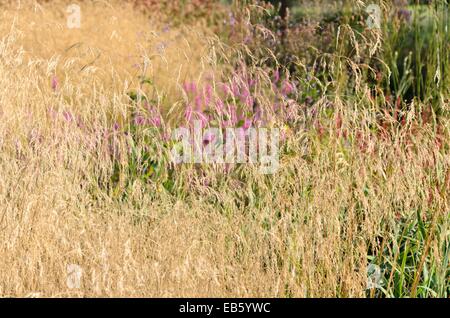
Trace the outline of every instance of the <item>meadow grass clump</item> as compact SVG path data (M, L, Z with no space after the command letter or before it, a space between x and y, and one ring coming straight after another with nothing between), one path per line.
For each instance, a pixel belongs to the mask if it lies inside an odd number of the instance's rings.
M449 249L450 228L448 189L450 185L448 98L448 56L444 21L436 20L431 28L440 36L425 42L403 21L391 20L384 30L370 30L351 21L364 21L364 7L361 1L361 15L351 20L346 10L342 19L324 29L311 21L285 25L281 33L273 17L277 10L264 3L220 5L215 17L208 15L209 1L186 1L186 8L200 8L197 19L167 7L157 15L150 10L158 2L81 2L82 22L80 29L67 29L64 13L67 1L34 2L21 6L1 2L0 31L0 211L0 296L59 297L143 296L148 297L448 297L450 292ZM197 122L203 128L218 129L201 140L204 146L219 147L222 141L218 137L230 127L246 135L251 128L279 128L278 168L274 174L262 174L257 163L172 162L171 152L180 148L180 142L172 137L177 128L193 129ZM410 98L395 84L402 71L393 69L402 58L390 59L400 47L400 34L386 31L395 27L415 35L416 61L425 61L428 75L417 81L424 68L410 65L414 79L408 82L414 97ZM68 271L75 266L82 270L78 286L68 282ZM427 6L428 14L435 15L446 3L436 2L437 7ZM322 10L298 6L292 12L316 11L320 21ZM383 11L389 12L392 4L383 2ZM245 157L251 157L250 148L245 148Z

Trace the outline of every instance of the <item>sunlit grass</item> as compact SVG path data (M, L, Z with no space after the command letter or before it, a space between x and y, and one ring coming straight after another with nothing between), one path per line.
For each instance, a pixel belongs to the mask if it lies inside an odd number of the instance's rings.
M122 296L173 297L177 296L282 297L449 297L449 201L450 173L449 122L444 112L437 117L428 100L415 99L401 107L379 91L374 97L367 56L382 56L378 32L358 34L343 25L333 54L317 51L316 70L300 63L295 73L280 65L274 47L264 47L262 24L250 43L233 43L240 34L215 34L202 22L173 26L165 16L141 11L120 2L82 2L82 29L68 29L65 24L65 1L39 5L31 1L21 7L4 3L0 9L0 296ZM185 110L199 100L201 111L211 116L207 125L231 121L229 112L213 113L219 101L244 117L234 120L237 127L250 118L253 124L282 128L284 133L280 146L280 169L273 175L262 175L256 165L169 164L168 151L172 145L166 138L177 126L189 124ZM80 288L71 288L67 283L67 265L76 264L83 270ZM379 288L367 289L369 263L381 267ZM137 124L136 117L155 114L162 115L159 124ZM449 106L447 91L441 90L439 104L444 110ZM236 85L238 93L224 93L225 85ZM197 88L187 92L186 83Z

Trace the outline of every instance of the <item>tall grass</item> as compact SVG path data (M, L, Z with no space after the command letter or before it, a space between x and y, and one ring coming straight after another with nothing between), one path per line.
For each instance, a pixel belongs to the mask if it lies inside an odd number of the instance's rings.
M21 7L5 3L0 6L0 242L0 296L150 296L383 297L449 297L449 224L448 188L450 184L449 129L447 113L430 111L431 97L439 96L440 109L448 107L448 77L431 87L429 76L418 86L425 96L397 104L390 102L387 82L373 82L374 67L391 71L386 35L380 30L361 30L345 24L328 29L333 41L320 47L311 41L305 54L288 51L302 47L287 34L283 44L267 23L270 9L253 5L242 7L237 2L231 15L223 8L225 23L208 24L203 20L167 26L167 16L157 16L120 2L82 2L82 29L65 28L65 0L51 4L31 2ZM230 125L281 128L280 168L274 175L262 175L255 164L171 164L168 153L174 143L166 137L177 127L191 125L188 109L198 104L195 115L205 115L207 127ZM442 75L448 71L448 57L443 37L430 44L439 51L425 57L429 72L440 64ZM67 285L67 267L73 263L83 269L79 289ZM368 286L368 265L381 268L376 287ZM310 33L308 38L314 41L318 34ZM297 58L284 59L285 53Z

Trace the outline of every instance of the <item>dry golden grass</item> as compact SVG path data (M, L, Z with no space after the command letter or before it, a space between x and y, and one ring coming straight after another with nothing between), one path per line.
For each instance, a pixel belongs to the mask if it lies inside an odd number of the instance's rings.
M243 182L205 171L212 181L208 187L193 173L188 196L183 200L161 191L159 184L135 182L126 202L119 200L97 185L98 175L111 175L112 163L105 153L107 146L102 134L111 124L111 118L126 117L130 106L125 94L129 89L138 87L136 77L143 74L142 64L145 57L149 58L147 76L153 79L161 95L166 94L170 103L182 99L180 84L186 80L197 80L210 71L204 62L208 56L207 44L200 31L172 29L162 34L164 26L157 18L151 21L130 7L102 2L82 4L82 29L74 30L65 29L65 2L42 5L22 2L22 8L7 4L1 7L0 28L0 296L122 296L126 297L145 296L266 296L270 297L341 296L365 296L368 245L378 236L393 236L397 218L414 215L419 208L428 216L445 218L448 214L449 150L438 148L436 134L429 125L399 131L393 140L386 140L371 133L368 127L377 120L369 111L352 111L357 105L342 105L343 125L351 136L360 136L360 142L344 143L336 133L334 121L323 121L324 133L297 131L287 141L294 154L282 157L280 170L272 176L260 176L255 169L246 165L240 172ZM68 288L66 267L76 263L83 271L81 288ZM87 134L73 121L64 119L64 111L77 114L93 133ZM444 257L436 237L431 243L433 256L439 261ZM161 40L169 42L166 52L159 54L155 48ZM51 88L51 78L55 73L60 84L56 93ZM448 138L448 123L444 121L440 139ZM449 234L448 221L439 239L445 241Z

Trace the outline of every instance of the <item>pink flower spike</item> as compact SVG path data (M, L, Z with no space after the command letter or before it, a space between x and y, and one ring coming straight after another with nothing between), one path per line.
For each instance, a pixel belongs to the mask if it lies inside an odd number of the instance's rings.
M208 118L201 112L196 112L197 115L201 122L203 128L204 127L205 127L208 122Z
M192 107L189 105L188 105L185 112L185 116L184 116L186 121L189 122L191 121L192 115Z
M144 117L140 115L137 115L134 120L134 123L139 126L144 125L146 121Z
M161 125L161 119L158 115L157 117L152 118L149 120L150 124L154 126L155 127L160 127Z
M163 133L162 136L163 141L167 142L170 141L171 137L171 136L170 134L166 132L167 133Z
M286 96L287 95L291 94L294 90L294 85L288 81L286 80L285 80L282 85L282 91L281 89L282 94Z
M187 94L191 93L195 93L197 91L196 84L193 82L187 82L183 84L183 88Z
M83 120L81 116L77 116L77 127L80 128L84 128L85 126Z
M189 83L184 83L183 86L183 90L187 93L189 93Z
M68 111L64 111L63 114L64 119L69 122L73 121L74 120L74 116L69 112Z
M207 84L205 90L204 88L205 94L205 106L208 106L210 103L212 97L213 89L212 91L212 86L209 84Z
M238 97L240 94L240 90L237 84L235 83L233 83L231 87L231 92L234 97Z
M224 94L227 95L231 93L231 90L229 84L223 83L222 84L222 89Z
M245 119L244 122L243 126L242 126L244 130L248 130L251 126L252 125L252 121L249 119Z
M215 104L215 107L218 113L221 114L224 108L224 102L220 99L218 99Z
M250 92L249 88L244 86L242 90L241 96L245 98L249 96L250 96Z
M191 92L194 93L197 91L197 86L195 82L191 82L190 87Z
M235 125L238 121L237 117L236 110L237 109L233 108L231 110L231 119L232 125Z
M254 101L253 97L249 96L248 96L245 101L245 105L250 108L251 107L253 106L254 102Z
M277 69L274 73L273 77L273 81L272 81L274 84L278 82L280 78L280 75L278 70Z
M207 97L211 98L212 96L213 89L211 85L209 84L207 84L205 88L205 93Z
M52 75L51 83L51 87L53 91L56 91L59 85L56 75L54 75L53 77Z
M203 100L202 96L198 95L196 96L195 97L195 102L196 110L200 110L201 109L203 104Z
M260 121L262 116L261 111L262 110L258 107L255 112L253 118L255 123Z

